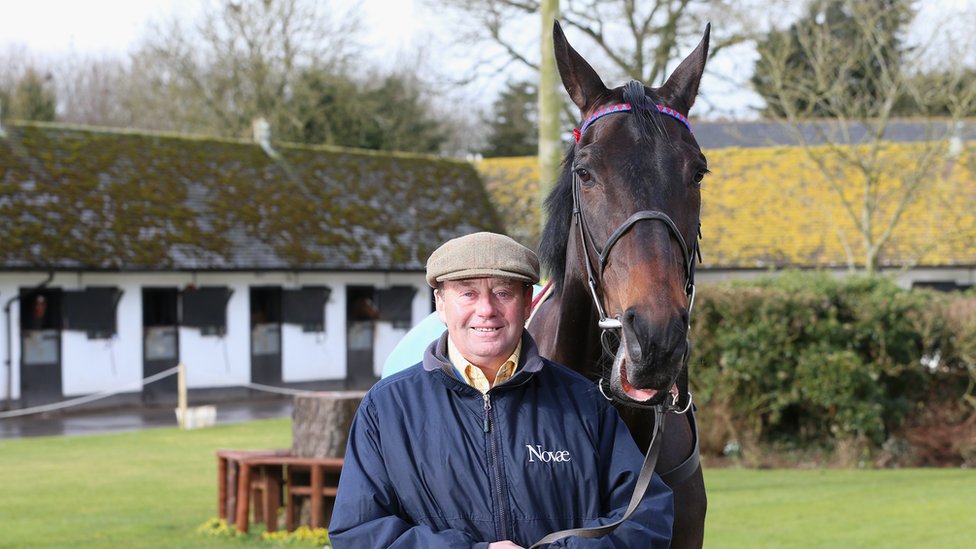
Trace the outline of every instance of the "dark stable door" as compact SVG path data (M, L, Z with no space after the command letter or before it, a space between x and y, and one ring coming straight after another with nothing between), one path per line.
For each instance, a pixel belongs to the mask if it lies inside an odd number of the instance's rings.
M45 288L41 290L29 289L20 289L21 359L20 378L22 406L29 407L63 401L61 358L61 292L57 289Z
M143 288L142 293L144 345L143 377L146 378L173 368L179 363L178 308L179 292L177 288ZM147 404L176 404L178 399L178 376L174 374L143 385L142 401Z
M346 386L350 389L366 389L373 385L377 380L373 370L374 354L374 338L376 321L379 317L379 312L375 304L375 289L371 286L347 286L347 371Z
M251 341L251 382L265 385L280 386L282 382L281 316L282 292L280 287L251 287L250 292Z

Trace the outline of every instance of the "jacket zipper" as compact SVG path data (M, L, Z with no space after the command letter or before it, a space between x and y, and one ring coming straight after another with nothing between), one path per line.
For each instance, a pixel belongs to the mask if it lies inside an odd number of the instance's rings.
M489 394L483 394L484 408L484 412L483 427L484 433L490 433L490 416L491 406Z
M495 494L499 516L498 523L500 527L499 535L499 539L509 539L507 528L508 521L507 516L507 508L502 487L502 474L499 462L499 454L497 446L497 433L491 433L491 402L489 394L485 393L483 396L484 406L484 420L483 424L484 430L489 439L489 455L491 467L495 482Z

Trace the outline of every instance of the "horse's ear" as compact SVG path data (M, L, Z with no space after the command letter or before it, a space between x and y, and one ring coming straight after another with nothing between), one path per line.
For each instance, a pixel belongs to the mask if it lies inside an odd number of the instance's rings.
M554 52L558 70L565 89L582 113L595 102L597 98L607 93L608 91L602 80L583 57L578 54L569 44L558 21L554 21L553 34Z
M703 73L708 54L709 45L710 27L709 23L700 42L693 52L686 57L674 71L658 92L668 105L682 112L687 115L697 96L700 80Z

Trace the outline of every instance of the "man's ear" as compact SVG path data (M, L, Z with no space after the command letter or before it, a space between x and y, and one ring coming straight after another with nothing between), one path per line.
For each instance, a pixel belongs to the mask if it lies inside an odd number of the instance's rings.
M438 288L434 290L435 306L438 317L442 322L446 323L446 316L444 312L444 300L441 289Z

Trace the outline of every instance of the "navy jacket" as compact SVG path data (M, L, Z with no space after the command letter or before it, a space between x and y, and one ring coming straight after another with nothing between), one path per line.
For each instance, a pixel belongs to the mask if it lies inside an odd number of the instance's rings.
M526 548L554 530L610 523L620 518L629 503L643 457L615 409L599 393L594 383L565 367L540 357L531 335L523 335L521 365L515 376L484 395L457 378L447 357L446 334L429 346L421 363L377 383L365 396L353 421L329 532L334 549L402 548L485 548L488 542L510 539ZM650 489L635 513L611 535L599 539L565 538L548 547L608 547L631 548L668 547L673 520L673 498L670 489L655 475Z

